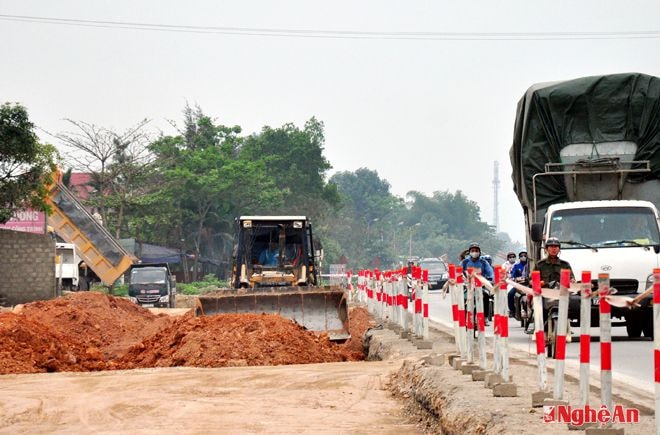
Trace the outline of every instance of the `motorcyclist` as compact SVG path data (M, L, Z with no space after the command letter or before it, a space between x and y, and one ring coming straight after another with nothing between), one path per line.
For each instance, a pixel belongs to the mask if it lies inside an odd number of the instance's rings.
M516 254L513 252L508 252L507 255L507 261L501 265L504 270L505 272L505 279L511 278L511 272L516 262Z
M570 278L571 282L575 282L574 275L570 263L559 258L561 243L556 237L549 237L545 242L546 257L536 263L536 267L532 271L537 269L540 273L541 287L553 288L558 286L560 281L561 269L570 269ZM527 329L533 329L534 324L530 323Z
M520 283L527 283L529 278L529 268L527 250L519 251L518 258L518 262L512 267L510 273L512 281L513 280ZM509 317L514 317L515 313L515 297L517 290L512 286L507 293L508 299Z
M554 287L559 283L561 269L569 269L571 281L575 281L574 275L570 264L566 261L559 258L561 243L556 237L549 237L545 242L545 248L547 255L545 258L537 262L534 270L540 271L541 286Z
M469 245L467 257L461 261L460 265L462 266L466 278L468 278L468 269L471 268L480 269L480 274L492 283L494 274L492 267L485 259L481 258L481 249L478 243L473 242ZM484 296L483 300L484 306L484 315L487 320L489 317L489 303L490 293L484 288L482 288Z

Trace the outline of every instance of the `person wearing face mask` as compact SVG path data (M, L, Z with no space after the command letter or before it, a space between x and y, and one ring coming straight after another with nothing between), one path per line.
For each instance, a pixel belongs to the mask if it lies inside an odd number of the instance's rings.
M460 262L467 280L467 273L469 268L480 269L480 274L492 283L494 274L493 269L487 261L481 258L481 250L478 243L470 243L468 251L468 256ZM489 317L489 303L490 293L486 289L482 287L482 290L484 294L484 315L487 320Z
M527 252L523 250L519 252L518 256L519 260L511 269L511 279L520 283L527 283L529 276L529 268ZM511 287L508 292L509 317L514 317L515 311L515 296L517 291L515 288Z
M511 278L511 272L516 262L516 254L513 252L509 252L507 255L507 260L506 262L502 264L502 269L503 268L505 272L505 276L504 279L508 279Z

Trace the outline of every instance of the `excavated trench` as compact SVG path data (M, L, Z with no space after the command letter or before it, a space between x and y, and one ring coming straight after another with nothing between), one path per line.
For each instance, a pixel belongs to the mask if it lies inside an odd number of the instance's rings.
M174 366L214 367L299 364L364 360L362 337L370 322L368 313L362 308L353 308L349 314L352 338L344 344L334 344L324 334L318 335L306 330L290 320L271 314L231 314L197 317L189 313L182 316L156 315L125 299L94 292L79 292L54 300L37 302L16 307L13 311L0 313L0 374L52 372L76 372Z

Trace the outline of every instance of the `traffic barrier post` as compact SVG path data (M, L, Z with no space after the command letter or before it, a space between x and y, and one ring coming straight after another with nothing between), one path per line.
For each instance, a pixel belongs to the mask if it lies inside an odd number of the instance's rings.
M474 275L476 272L474 268L470 274L470 279L473 283L473 287L475 298L477 323L478 335L479 366L482 370L486 370L486 352L485 331L484 300L483 291L481 285L476 285L474 284L477 280Z
M458 299L456 289L456 284L450 284L449 287L450 298L452 309L452 317L456 350L460 354L461 347L460 344L459 327ZM448 264L448 273L449 279L455 282L456 278L456 266L453 264Z
M507 312L508 306L507 302L508 292L506 283L502 281L499 287L500 301L500 323L499 327L500 341L501 369L501 375L504 383L508 383L510 379L509 376L508 328L508 317Z
M501 328L501 308L499 286L494 289L493 299L494 297L493 329L494 333L493 346L493 369L494 373L501 373L502 366L501 353L500 326ZM494 268L494 282L499 284L503 270L500 266Z
M546 357L543 316L543 309L540 278L540 272L537 270L532 272L532 288L534 293L533 298L534 322L538 370L538 391L532 394L532 407L539 407L543 406L543 402L548 396L546 391L547 383L547 376Z
M464 281L463 268L460 266L456 266L456 283L455 290L458 306L459 339L459 349L462 361L467 359L467 354L466 313L466 303L463 288Z
M600 330L601 366L601 403L612 413L612 379L611 340L611 307L606 297L610 292L610 286L609 273L598 274L598 294Z
M473 269L469 267L468 272L467 291L466 314L466 327L467 329L466 334L467 338L466 343L467 343L466 352L468 364L474 364L474 357L473 353L474 349L474 326L472 318L474 307L474 294L473 279L471 279L471 273Z
M429 292L428 285L428 270L423 270L422 273L423 284L422 293L422 340L428 340L429 336L429 315L428 292Z
M589 404L590 362L590 349L591 337L590 333L591 321L591 271L582 271L581 278L582 285L580 301L580 406L585 407Z
M566 336L568 329L568 313L570 278L570 269L561 269L560 274L560 291L558 307L558 316L557 329L555 332L555 367L554 380L553 399L557 401L563 400L565 363L566 341Z
M653 301L654 353L655 383L655 418L656 434L660 434L660 350L660 267L653 270L654 283L653 286Z

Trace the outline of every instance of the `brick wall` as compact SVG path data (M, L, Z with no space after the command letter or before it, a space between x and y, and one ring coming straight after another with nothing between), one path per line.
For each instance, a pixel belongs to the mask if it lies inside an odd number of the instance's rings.
M38 300L51 299L55 296L55 242L50 234L45 235L26 233L0 229L0 305L14 305Z

